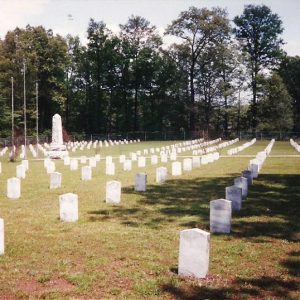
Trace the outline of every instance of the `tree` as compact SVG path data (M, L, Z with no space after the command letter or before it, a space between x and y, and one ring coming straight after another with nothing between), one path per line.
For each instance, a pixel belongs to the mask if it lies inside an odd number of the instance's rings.
M272 69L277 66L283 54L281 47L283 41L279 36L283 31L282 22L277 14L272 13L271 9L264 5L247 5L244 9L243 14L234 18L235 27L234 32L237 38L240 42L244 51L247 55L247 65L251 73L252 101L251 105L252 123L252 130L255 131L257 126L257 103L258 81L259 72L260 73L267 69Z
M226 11L220 8L214 8L210 10L206 8L202 8L190 7L189 10L181 12L178 18L172 22L172 24L167 27L166 34L174 35L182 39L184 44L188 49L189 58L188 59L189 94L190 114L190 122L189 126L190 130L195 130L195 113L194 109L195 103L195 73L197 62L202 54L205 53L207 47L211 47L219 42L228 34L230 29Z
M139 91L145 81L143 80L144 74L143 70L141 69L141 65L146 66L145 60L148 52L148 56L153 52L157 51L162 42L160 37L156 31L156 26L150 26L150 22L144 18L137 16L131 16L125 25L120 25L121 31L121 38L127 41L127 45L129 46L129 51L128 55L132 62L131 66L133 79L134 101L134 131L138 130L139 128L138 112L139 108Z
M285 86L281 77L277 74L273 72L272 76L266 79L263 79L262 99L258 106L259 110L258 111L259 122L258 127L260 130L281 131L279 132L286 131L292 129L293 125L293 121L292 100Z
M298 132L300 131L300 59L299 55L294 57L286 57L283 61L280 67L279 72L291 96L293 101L294 121L294 130Z

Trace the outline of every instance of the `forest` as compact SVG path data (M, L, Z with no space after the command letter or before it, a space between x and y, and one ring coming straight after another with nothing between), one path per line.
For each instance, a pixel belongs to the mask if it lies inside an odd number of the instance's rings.
M163 35L144 17L131 15L126 24L121 24L119 33L111 32L103 21L90 19L87 29L87 42L83 43L78 36L60 36L42 26L19 28L9 31L0 42L0 136L5 137L11 134L12 79L14 106L14 130L22 135L24 123L24 95L26 99L26 118L28 134L35 135L38 98L38 125L41 133L49 132L53 114L58 113L62 116L64 129L69 133L91 134L146 131L199 131L226 137L237 135L241 131L257 132L261 131L300 132L300 57L287 56L282 47L284 43L281 37L284 29L281 18L265 5L247 5L241 15L230 21L226 10L218 7L212 9L192 7L182 13L166 27ZM173 37L174 43L168 44L163 42L165 36Z

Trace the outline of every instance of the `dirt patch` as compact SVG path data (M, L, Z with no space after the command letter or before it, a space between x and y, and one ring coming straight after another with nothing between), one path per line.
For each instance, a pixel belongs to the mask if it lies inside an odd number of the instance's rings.
M41 283L37 281L32 279L33 280L22 281L17 285L17 289L23 292L24 293L37 296L40 296L46 293L57 291L55 292L66 292L70 291L74 289L74 285L70 283L66 280L62 278L53 278L48 281L44 283Z

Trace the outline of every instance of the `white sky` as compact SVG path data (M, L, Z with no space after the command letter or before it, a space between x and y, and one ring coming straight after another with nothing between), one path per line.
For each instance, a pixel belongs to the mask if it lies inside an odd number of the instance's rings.
M300 25L300 0L251 0L247 1L241 0L0 0L0 38L3 39L7 31L15 29L17 26L23 28L28 24L33 26L42 25L47 29L51 29L55 32L64 36L69 33L73 35L79 35L84 43L89 19L93 18L97 21L104 21L110 29L114 31L118 30L120 24L125 24L131 15L139 15L149 20L153 26L155 24L161 33L168 24L177 17L181 11L186 10L191 6L204 7L210 8L216 6L226 8L229 14L230 19L242 13L245 4L265 4L270 7L272 11L278 14L283 22L284 30L283 38L286 43L283 47L289 55L300 55L300 37L299 33ZM72 20L67 16L72 14Z

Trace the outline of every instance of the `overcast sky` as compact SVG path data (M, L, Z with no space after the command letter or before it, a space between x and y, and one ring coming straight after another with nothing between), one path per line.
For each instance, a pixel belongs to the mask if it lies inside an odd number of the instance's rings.
M0 0L0 38L3 39L7 31L15 29L17 26L23 28L28 24L33 26L42 25L47 29L51 29L55 32L64 36L69 33L73 35L79 35L84 42L89 19L93 18L97 21L104 21L110 29L116 32L120 26L117 25L126 23L128 19L131 15L139 15L146 18L162 32L167 25L178 16L181 11L186 10L191 6L204 7L210 8L217 6L227 9L230 19L242 13L245 4L264 4L270 7L272 11L278 14L283 22L284 30L283 38L286 43L284 48L289 55L300 55L300 0L253 0L249 1L239 0Z

